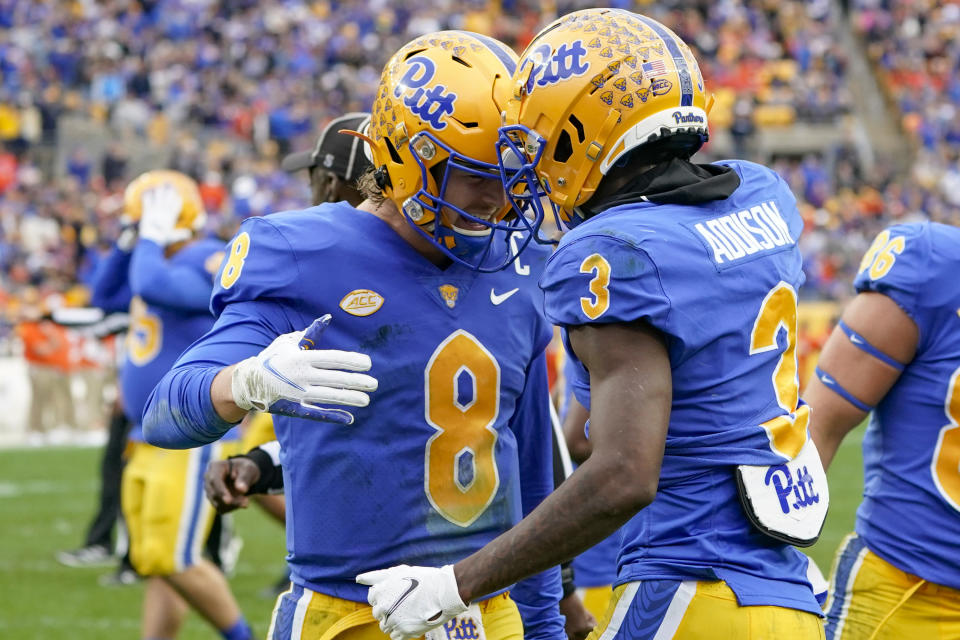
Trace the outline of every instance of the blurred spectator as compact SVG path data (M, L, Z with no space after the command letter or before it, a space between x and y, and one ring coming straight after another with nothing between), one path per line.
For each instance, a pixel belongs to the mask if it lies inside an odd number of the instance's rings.
M44 317L38 306L32 305L24 309L24 319L17 327L18 334L23 343L31 385L31 400L27 432L41 438L55 429L72 428L75 424L68 372L70 350L66 329Z
M102 167L101 174L106 184L113 189L119 189L124 187L128 157L121 144L117 143L113 143L108 148L102 159Z

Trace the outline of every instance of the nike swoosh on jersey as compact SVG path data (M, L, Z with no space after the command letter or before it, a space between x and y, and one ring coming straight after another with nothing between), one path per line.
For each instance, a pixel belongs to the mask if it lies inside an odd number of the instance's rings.
M490 300L493 305L500 305L519 290L519 288L515 288L513 289L501 294L497 294L494 289L491 289L490 294Z
M303 387L294 382L274 369L271 364L272 357L263 362L263 367L268 371L283 382L291 386L300 391L306 391Z
M864 342L863 341L858 335L854 334L850 336L850 341L854 343L855 344L861 344Z
M419 580L412 578L404 578L412 584L401 594L386 613L385 618L389 618L409 595L419 586Z

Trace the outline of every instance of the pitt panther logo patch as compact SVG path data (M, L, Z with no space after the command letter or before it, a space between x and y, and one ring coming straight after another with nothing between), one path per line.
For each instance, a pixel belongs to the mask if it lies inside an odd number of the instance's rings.
M339 306L346 312L352 315L360 317L365 317L371 315L381 308L384 302L384 298L379 294L371 290L363 289L358 289L349 293L340 301Z
M438 287L439 292L446 305L451 309L455 307L459 292L458 288L449 284L445 284Z
M443 84L426 87L437 73L434 61L424 56L415 56L405 61L408 66L394 91L394 97L402 99L405 106L420 119L426 122L435 130L443 130L448 124L441 119L454 113L454 104L458 97L457 93L449 92Z

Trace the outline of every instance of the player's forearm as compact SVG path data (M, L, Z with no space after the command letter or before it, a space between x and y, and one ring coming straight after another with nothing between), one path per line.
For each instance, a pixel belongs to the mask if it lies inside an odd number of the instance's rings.
M603 540L620 527L640 509L651 502L654 495L636 488L638 484L624 479L634 476L628 462L613 455L604 459L594 455L536 509L511 530L501 535L482 549L456 564L454 569L463 602L469 602L489 593L502 589L528 576L560 564Z
M839 446L847 433L857 426L867 414L853 406L824 385L815 376L810 382L804 394L804 399L811 407L810 434L817 447L824 469L828 468Z
M166 374L152 392L145 408L142 422L145 438L148 443L164 448L179 449L197 447L217 440L239 420L225 420L215 409L211 394L212 382L222 369L218 367L183 366L176 367Z

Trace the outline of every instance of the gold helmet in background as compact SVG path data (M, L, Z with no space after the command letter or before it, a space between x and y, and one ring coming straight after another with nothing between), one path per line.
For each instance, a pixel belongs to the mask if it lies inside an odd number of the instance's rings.
M142 200L145 192L163 184L170 184L175 188L184 202L175 228L188 230L192 234L202 229L206 221L206 214L197 183L190 177L180 172L169 170L152 170L141 174L128 185L124 193L123 211L122 215L125 223L130 224L139 222L142 212Z

